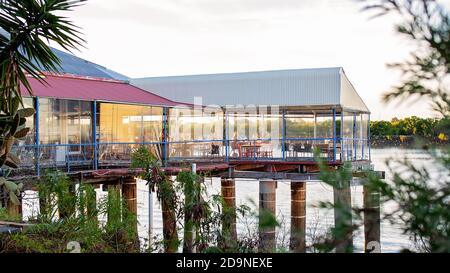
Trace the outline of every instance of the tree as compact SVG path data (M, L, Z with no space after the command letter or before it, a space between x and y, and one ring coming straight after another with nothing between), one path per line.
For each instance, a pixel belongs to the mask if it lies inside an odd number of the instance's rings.
M366 0L367 6L363 9L377 12L375 16L380 16L390 13L396 13L403 21L397 28L398 32L408 37L417 43L418 50L411 54L410 59L403 62L390 65L391 68L399 69L404 74L404 80L384 96L385 101L408 99L412 97L425 97L431 100L432 108L445 120L440 125L442 130L448 130L450 113L450 96L448 85L450 62L450 17L444 7L434 0ZM450 178L448 174L450 170L450 151L449 147L438 150L428 147L426 151L433 157L433 165L438 166L432 175L426 167L418 167L408 160L388 160L388 166L394 175L392 181L388 182L377 179L371 179L370 185L381 192L384 201L393 201L398 205L398 209L385 217L391 221L400 223L405 233L410 235L421 251L434 252L450 252ZM418 124L416 118L410 118L404 126L407 130L418 129L423 130L422 134L428 134L428 127Z
M57 72L61 62L49 46L48 42L53 42L69 51L75 49L84 42L77 27L68 19L60 14L65 11L69 11L78 6L85 1L63 0L0 0L0 7L0 168L5 169L2 167L16 168L21 161L11 151L15 140L25 137L30 129L25 126L26 117L34 115L34 108L20 109L22 105L22 87L32 95L32 89L28 81L28 75L45 83L45 79L41 77L41 71ZM6 174L2 171L0 175L5 181ZM12 200L16 201L11 194Z

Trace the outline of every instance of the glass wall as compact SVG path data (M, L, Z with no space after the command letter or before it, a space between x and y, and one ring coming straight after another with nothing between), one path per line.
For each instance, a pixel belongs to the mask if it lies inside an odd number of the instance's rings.
M98 160L111 164L115 163L120 164L130 161L132 151L138 146L144 144L150 148L157 156L162 157L162 147L161 143L163 135L163 108L161 107L107 103L97 103L97 142L99 143Z
M318 149L320 152L320 156L330 159L332 159L334 155L333 136L334 138L333 116L332 112L328 113L324 112L319 113L309 112L298 113L288 112L286 115L286 137L285 154L288 159L292 158L296 159L301 158L313 158L314 149Z
M224 115L220 107L206 107L202 109L176 108L170 109L169 114L168 134L169 148L169 156L175 158L213 157L221 157L225 155L225 148L223 144L224 136Z
M345 112L344 115L342 142L342 146L343 148L342 153L344 160L369 160L369 114L359 113Z
M39 137L41 146L40 149L40 163L44 165L64 165L68 164L77 165L81 165L91 164L93 152L92 141L92 110L92 103L87 101L67 100L47 98L39 98Z
M229 156L233 158L282 158L282 149L281 147L283 124L282 116L278 107L249 107L240 109L228 109L228 124Z
M344 160L352 160L355 158L354 143L353 139L355 138L355 117L354 113L348 112L344 112L342 133L343 131L342 140L342 152Z
M360 136L362 144L361 143L362 149L362 157L360 157L364 160L368 160L370 159L369 154L370 156L369 147L369 114L361 114L361 134Z

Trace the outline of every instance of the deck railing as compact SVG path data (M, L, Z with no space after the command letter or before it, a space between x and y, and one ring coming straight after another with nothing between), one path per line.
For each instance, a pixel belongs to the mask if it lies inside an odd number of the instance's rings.
M121 167L130 165L132 152L140 146L147 147L165 161L201 160L210 161L290 161L314 161L314 151L319 151L319 156L329 162L364 160L369 159L369 144L367 139L336 139L336 144L333 138L281 138L279 139L254 139L232 140L213 140L141 142L137 143L117 142L100 143L63 144L17 145L13 146L13 152L17 154L22 162L20 168L14 173L35 173L40 174L43 169L62 169L68 172L78 170L84 170L111 167Z

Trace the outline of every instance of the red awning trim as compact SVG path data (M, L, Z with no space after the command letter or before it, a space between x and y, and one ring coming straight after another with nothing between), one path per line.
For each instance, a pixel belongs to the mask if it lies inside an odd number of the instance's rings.
M131 85L127 82L115 80L89 77L66 74L57 74L43 73L43 79L45 84L36 79L30 77L29 82L32 88L33 96L65 99L82 100L87 100L91 101L95 100L102 101L122 103L127 103L164 106L172 106L183 105L188 106L189 104L175 102L160 96ZM23 96L29 96L27 91L22 85L21 92Z

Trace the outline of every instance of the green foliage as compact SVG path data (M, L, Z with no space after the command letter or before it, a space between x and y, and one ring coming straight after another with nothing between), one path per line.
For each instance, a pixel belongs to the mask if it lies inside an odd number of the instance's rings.
M109 189L107 197L100 199L97 206L95 190L92 185L80 184L76 192L72 184L65 173L56 171L46 173L38 184L39 195L41 206L41 210L36 223L20 233L0 237L4 249L0 248L0 252L24 252L57 253L68 252L67 243L75 241L80 243L81 251L90 253L103 252L140 252L135 226L136 216L128 211L119 192L113 188ZM108 215L108 220L105 225L101 225L96 217L99 213ZM0 209L0 219L5 217L4 209ZM60 218L56 217L58 211Z
M223 225L229 223L235 217L258 219L260 215L244 205L236 207L236 210L227 209L223 199L220 195L209 195L202 175L195 174L190 171L182 171L178 173L175 183L169 180L161 169L160 162L146 147L139 147L132 155L132 168L137 168L143 171L140 175L141 178L147 180L158 195L158 199L161 203L163 214L163 240L154 240L155 248L151 247L152 250L159 250L158 245L162 245L165 252L176 252L180 243L176 232L177 226L184 229L183 250L190 253L194 248L199 252L207 253L226 252L241 253L254 252L258 251L258 233L250 233L237 241L233 240L229 227ZM262 213L261 227L278 226L275 216L268 213Z
M30 94L33 94L28 79L28 75L44 83L44 78L40 75L41 69L51 72L57 72L60 60L46 43L53 42L68 50L73 49L80 45L83 40L78 37L79 33L76 26L60 13L78 6L81 1L63 0L23 0L19 1L11 0L0 1L0 29L6 33L0 32L0 168L17 168L20 163L19 158L10 152L13 144L27 135L30 129L25 126L26 118L32 116L36 110L31 108L19 109L23 105L21 91L21 85L25 87ZM8 191L11 201L16 203L18 195L12 193L15 191ZM4 172L0 169L0 176L5 177ZM6 188L1 186L0 193ZM2 200L5 204L9 202Z
M351 240L354 231L358 229L353 220L361 220L360 210L356 209L352 209L350 200L345 200L346 197L349 197L350 191L350 183L353 175L351 163L347 162L338 169L330 169L326 163L319 156L319 154L316 150L315 156L320 168L320 180L321 180L334 188L334 202L320 202L319 207L327 209L333 209L335 216L335 224L325 235L320 238L317 238L317 241L313 247L316 251L323 252L330 252L334 251L343 252L353 252L353 245L347 242Z
M403 21L397 27L398 32L415 42L421 49L411 54L410 59L404 62L390 65L403 73L403 81L384 96L385 101L400 100L405 100L412 97L430 99L433 109L442 116L442 120L425 122L417 118L411 119L402 127L415 133L426 137L430 131L430 127L434 127L434 132L439 134L440 139L447 140L450 129L450 91L447 83L450 65L450 18L447 10L437 1L419 0L402 1L398 0L373 0L364 9L369 10L376 10L380 16L389 13L396 13ZM450 151L447 147L443 147L439 150L431 149L426 151L431 155L433 170L420 166L406 159L402 160L389 159L386 163L393 174L393 181L383 181L370 174L368 181L370 187L381 192L383 201L391 201L397 205L397 209L391 213L385 214L384 218L392 222L400 224L405 234L410 235L420 251L433 252L450 252L450 216L449 212L450 200Z
M17 184L13 182L9 181L4 177L0 177L0 200L9 200L15 205L19 205L20 203L19 199L23 185L22 183ZM4 202L0 202L0 208L2 208L2 203ZM5 201L4 203L6 204L9 203Z
M397 119L395 118L390 121L371 121L370 129L371 131L371 135L375 137L380 136L398 136L402 135L407 136L416 136L424 138L437 138L440 132L438 125L440 120L429 118L421 118L414 116L403 119Z
M59 217L65 219L74 217L76 202L77 201L75 193L73 189L74 185L71 184L67 175L62 172L57 170L58 171L52 171L46 172L38 184L38 190L40 202L40 213L41 221L46 222L51 222L55 217L57 212L59 212Z
M419 251L430 252L450 252L450 180L448 171L450 166L450 153L444 150L442 155L438 155L433 151L429 152L433 159L433 165L441 167L431 172L425 167L416 165L406 159L402 160L391 160L386 163L394 176L391 183L374 178L370 181L373 188L381 192L384 202L390 201L395 203L395 210L383 216L394 224L400 224L405 234L410 235L418 248Z
M12 215L9 213L8 212L6 208L0 207L0 221L4 221L17 222L21 221L21 217L16 215Z

